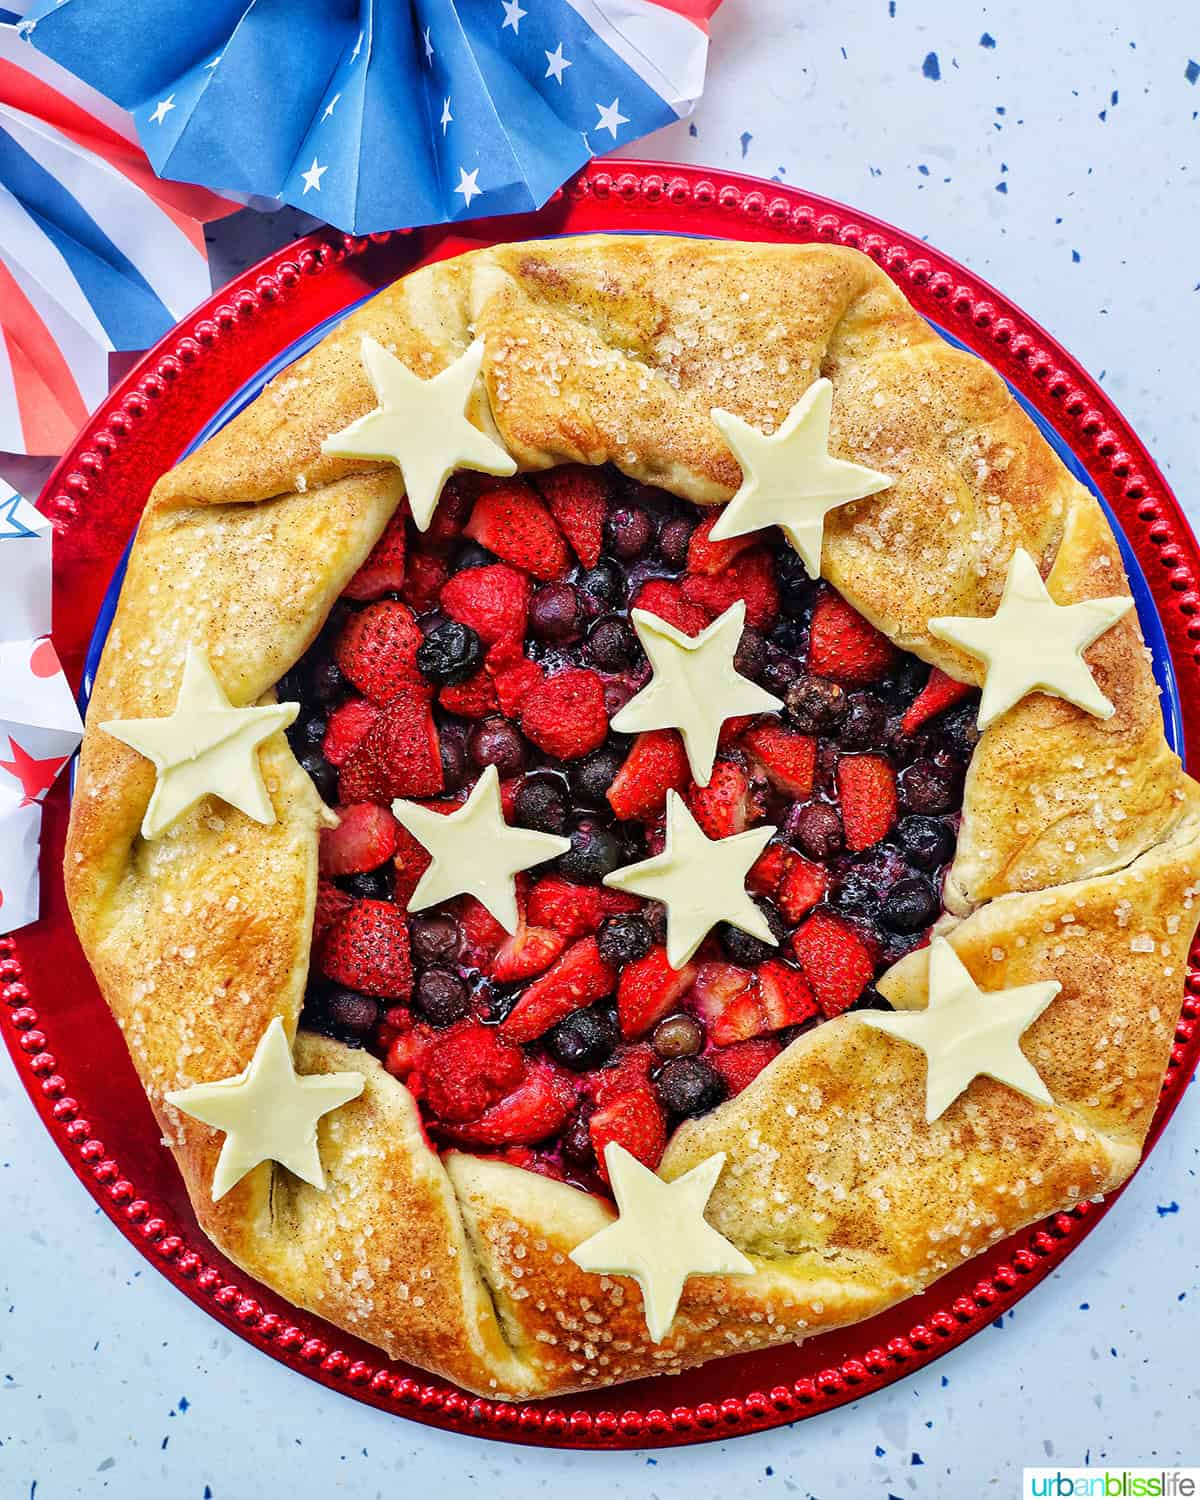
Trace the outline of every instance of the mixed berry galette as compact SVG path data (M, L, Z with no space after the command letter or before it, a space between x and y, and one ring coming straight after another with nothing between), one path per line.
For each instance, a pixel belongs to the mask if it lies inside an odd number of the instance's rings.
M1093 498L1065 472L991 370L944 344L875 265L848 249L602 237L491 248L415 272L363 307L156 487L144 514L90 706L65 865L74 920L205 1229L226 1254L288 1298L404 1359L486 1394L544 1396L668 1371L870 1317L1031 1220L1117 1186L1136 1166L1170 1052L1200 884L1200 800L1164 738L1158 697L1114 537Z

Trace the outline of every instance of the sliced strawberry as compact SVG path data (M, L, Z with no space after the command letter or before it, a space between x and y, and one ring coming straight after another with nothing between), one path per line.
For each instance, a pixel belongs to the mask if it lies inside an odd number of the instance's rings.
M390 1074L407 1083L412 1075L422 1071L439 1034L423 1023L413 1025L410 1020L408 1027L397 1032L388 1043L384 1066Z
M483 476L469 471L459 471L451 476L444 485L429 526L424 534L425 544L432 547L457 543L461 538L462 528L483 483Z
M912 734L928 720L959 702L973 691L971 684L960 682L950 677L938 668L934 666L924 687L906 711L901 721L901 729L906 734Z
M604 894L600 888L578 885L558 875L549 875L536 882L530 892L527 908L527 918L532 923L553 928L569 940L595 933L606 913L602 902Z
M852 928L828 912L818 910L792 938L792 949L803 970L823 1014L828 1018L840 1014L857 1000L874 975L874 968L867 947Z
M733 1096L745 1089L758 1075L783 1050L780 1041L772 1037L759 1037L716 1049L705 1055L706 1059L721 1073L727 1085L729 1096Z
M507 983L531 979L546 970L563 952L566 942L562 934L550 927L522 925L514 935L508 937L495 954L491 966L491 977L498 982Z
M677 999L691 987L697 970L690 964L679 970L673 969L668 961L665 947L655 945L643 958L628 965L621 973L617 991L618 1013L622 1035L628 1039L640 1037L658 1020L672 1009Z
M524 637L528 614L530 591L529 581L524 574L502 562L483 567L468 569L449 578L442 590L440 602L444 611L453 618L473 628L487 647L501 640Z
M366 560L343 590L345 597L356 600L375 600L392 591L401 591L405 581L406 533L407 504L402 504L390 521Z
M496 713L500 706L493 680L484 669L480 669L463 682L444 686L439 692L438 699L440 706L449 712L468 718L482 718Z
M655 1170L661 1160L666 1144L666 1123L664 1114L655 1094L649 1087L641 1087L618 1095L596 1110L589 1122L589 1133L597 1161L597 1171L606 1184L609 1179L604 1153L610 1143L619 1144L651 1170Z
M520 1084L526 1074L526 1061L522 1051L505 1040L495 1028L468 1021L442 1032L430 1050L422 1070L425 1102L439 1121L455 1123L476 1119Z
M717 542L711 541L711 533L723 511L718 509L708 513L691 534L687 556L687 572L694 574L716 574L726 569L739 554L755 544L755 534L751 533Z
M882 756L863 754L840 757L835 770L847 850L859 853L886 836L896 822L897 796L895 772L890 762Z
M778 889L776 898L779 909L790 924L798 923L806 913L823 899L827 888L828 879L826 869L793 853Z
M756 547L736 558L732 564L721 572L712 574L688 574L681 583L684 599L705 611L711 617L721 614L740 598L746 604L746 623L762 630L774 623L779 611L779 599L774 560L765 548Z
M742 743L760 765L773 786L790 797L803 798L809 796L812 790L817 748L816 740L786 727L776 720L764 720L747 731L742 737Z
M615 974L602 958L595 938L587 937L573 944L554 965L525 991L514 1008L500 1025L500 1031L509 1041L528 1042L542 1035L566 1015L611 993L615 982Z
M593 670L569 668L544 680L525 694L521 703L521 726L524 733L538 748L562 761L580 758L601 745L607 736L608 726L603 680Z
M347 678L376 704L386 705L411 688L427 689L416 663L416 651L423 638L412 611L403 603L389 600L377 602L351 616L338 639L334 652L336 663Z
M545 678L544 667L524 656L520 639L507 639L496 643L488 651L484 667L492 679L501 713L510 718L517 717L527 695L542 684Z
M810 670L818 675L852 683L869 683L884 675L894 662L896 653L888 639L834 592L826 590L821 593L814 608L810 630Z
M327 931L354 903L354 898L328 880L323 878L318 880L314 914L313 935L314 948L319 944Z
M549 506L554 519L565 534L581 564L590 570L597 563L602 547L602 532L608 504L609 485L601 471L582 465L564 465L542 472L534 477L534 483Z
M748 989L752 976L751 971L721 961L711 961L698 964L690 998L692 1004L710 1032L727 1009Z
M640 898L618 890L600 887L597 892L602 915L606 917L613 915L641 911L642 905Z
M680 584L672 580L653 579L642 585L633 602L633 607L644 610L661 618L687 635L697 635L709 622L710 616L708 611L690 602L685 596Z
M784 843L774 842L769 844L751 867L747 875L747 886L757 894L774 897L779 890L790 866L799 856Z
M389 901L359 900L334 922L325 935L320 956L320 968L325 977L348 988L380 998L407 999L411 992L412 976L408 932L403 913Z
M798 972L781 963L770 961L760 966L747 988L727 1005L721 1014L709 1027L709 1039L718 1047L744 1041L813 1019L819 1012L808 985Z
M682 790L689 778L689 766L682 741L676 730L657 730L640 734L607 791L607 799L617 819L650 821L663 812L668 790Z
M323 757L336 768L345 764L379 716L380 710L376 705L363 698L351 697L332 711L328 719L322 750Z
M469 961L485 972L490 969L494 954L509 936L506 930L475 897L466 896L461 899L459 920L464 936L464 954Z
M544 1140L560 1131L574 1110L577 1100L574 1086L547 1062L537 1062L531 1067L526 1078L516 1089L488 1108L476 1119L463 1124L442 1126L439 1134L460 1144L480 1146L527 1145Z
M389 811L375 803L366 802L342 806L336 809L339 821L337 827L321 829L319 850L319 866L322 873L334 876L343 876L375 869L395 853L398 823Z
M395 827L394 882L394 902L405 911L419 880L431 863L431 856L407 829L398 823Z
M700 788L693 781L686 793L686 800L698 824L709 838L720 839L744 831L757 811L753 804L750 783L744 771L733 762L717 760L714 765L708 785Z
M477 499L463 533L506 561L542 580L564 577L570 566L570 559L565 541L554 520L532 487L524 479L514 478L488 487Z
M611 1065L582 1077L581 1085L599 1107L632 1090L650 1088L650 1073L661 1065L662 1059L649 1043L620 1047Z
M438 602L441 590L449 575L449 567L446 560L431 553L416 551L408 556L404 582L401 591L403 598L417 614L423 614L435 607Z
M340 800L345 803L372 800L389 803L393 798L430 796L442 790L444 777L437 732L427 698L421 692L413 691L394 700L381 714L343 766L339 776Z

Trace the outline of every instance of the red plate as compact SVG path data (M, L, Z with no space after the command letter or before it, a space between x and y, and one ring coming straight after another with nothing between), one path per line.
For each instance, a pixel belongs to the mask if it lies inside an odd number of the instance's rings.
M837 204L756 179L651 163L593 164L539 213L462 228L351 239L323 230L270 257L218 293L153 349L96 413L53 475L41 503L56 525L55 643L74 682L110 577L153 483L227 399L270 360L329 315L414 267L476 246L543 235L603 230L664 231L776 242L825 240L858 247L885 267L916 307L991 363L1053 425L1105 497L1146 572L1180 682L1186 750L1200 758L1200 552L1156 465L1102 391L1049 336L1001 295L922 242ZM124 1048L73 934L59 876L67 811L67 791L60 781L46 807L41 921L0 944L0 1028L35 1107L74 1171L121 1232L184 1293L257 1348L332 1389L434 1426L530 1444L601 1448L669 1446L769 1428L855 1399L921 1366L998 1317L1062 1261L1111 1205L1081 1204L989 1250L918 1296L863 1324L792 1346L716 1361L681 1376L631 1384L555 1403L510 1404L475 1398L408 1366L383 1361L378 1351L290 1305L225 1261L200 1232ZM1194 950L1183 1014L1149 1143L1159 1136L1200 1058L1200 976Z

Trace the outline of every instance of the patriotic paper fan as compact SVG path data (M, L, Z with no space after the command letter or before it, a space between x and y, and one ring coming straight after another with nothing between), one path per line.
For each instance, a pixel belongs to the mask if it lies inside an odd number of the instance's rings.
M238 207L201 189L159 182L138 144L128 117L100 95L22 42L16 26L0 23L0 451L50 456L61 452L90 411L107 392L109 352L144 349L211 291L202 222L234 211ZM0 8L0 22L16 17Z
M278 197L350 232L361 233L528 210L538 206L592 155L628 142L688 112L702 89L707 46L706 22L721 0L201 0L37 0L24 27L33 43L131 112L148 155L159 175L216 189Z

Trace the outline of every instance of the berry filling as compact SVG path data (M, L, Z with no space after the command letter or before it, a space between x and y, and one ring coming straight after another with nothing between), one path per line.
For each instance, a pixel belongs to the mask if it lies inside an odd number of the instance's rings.
M799 558L776 531L712 542L713 513L606 470L570 466L502 482L460 473L447 486L428 532L418 534L402 509L338 602L318 640L278 688L303 709L289 732L297 758L341 823L322 834L311 974L302 1025L373 1052L413 1091L432 1142L486 1152L594 1191L606 1191L603 1150L613 1140L655 1168L673 1128L741 1091L799 1034L853 1007L886 1007L873 982L888 965L926 939L955 847L964 776L976 736L977 694L895 648L826 584L809 580ZM694 635L740 598L747 614L735 666L785 703L780 713L726 722L710 784L697 787L674 729L625 737L610 730L611 717L648 682L650 670L629 616L635 605ZM681 971L667 964L663 908L602 886L606 874L662 850L667 790L680 791L705 834L718 839L768 821L779 829L747 877L777 946L721 924ZM471 896L410 913L408 903L430 857L390 812L395 797L454 811L487 765L496 766L508 822L571 840L559 857L516 878L521 923L511 935Z

